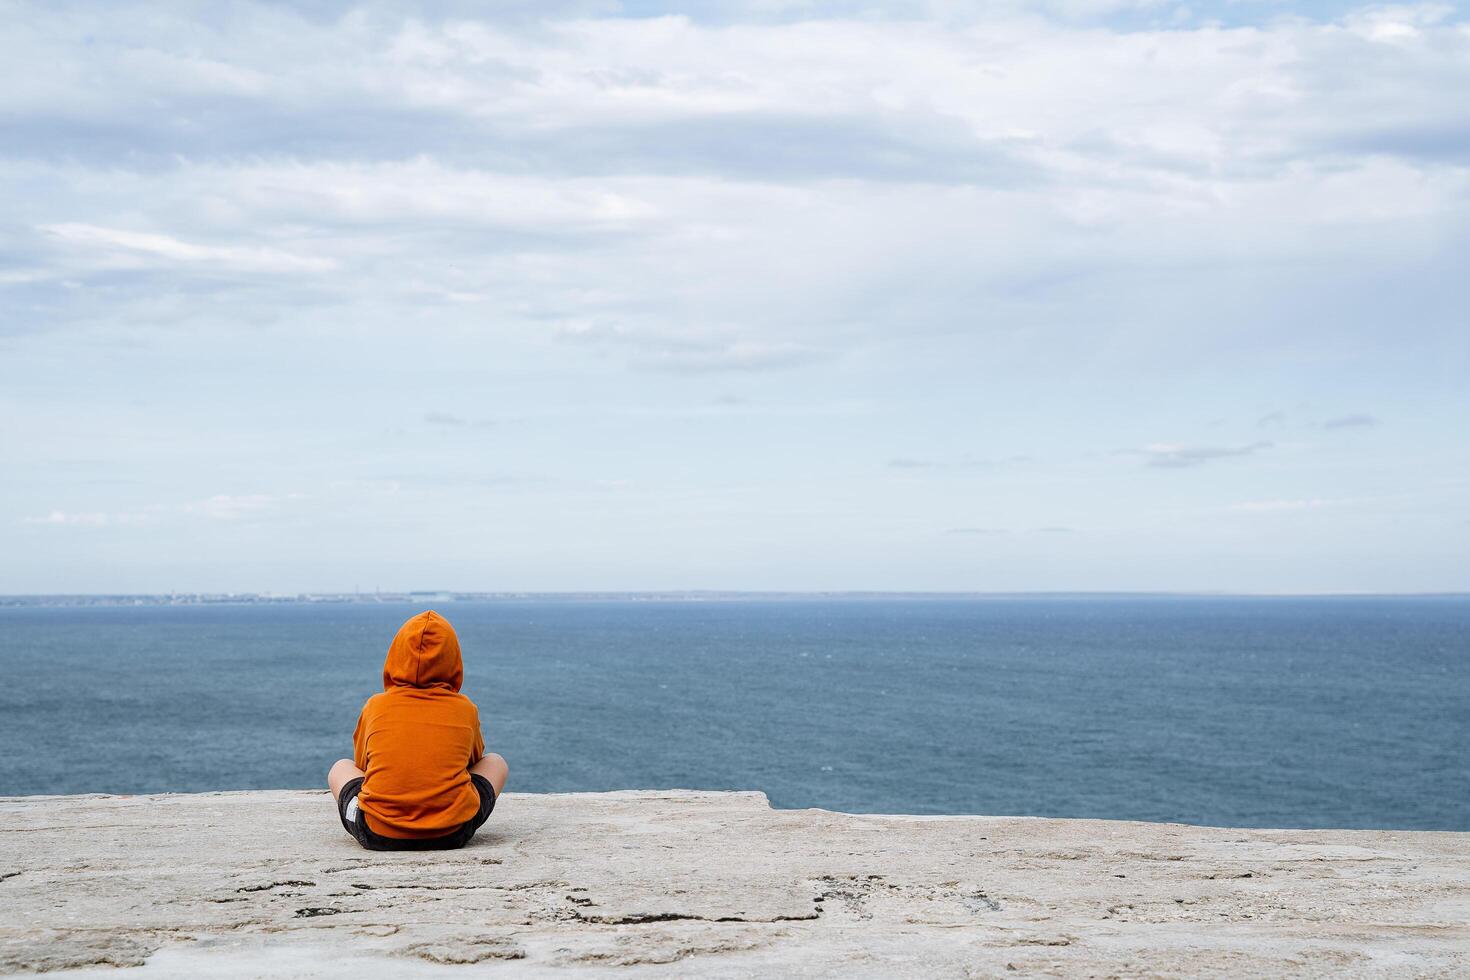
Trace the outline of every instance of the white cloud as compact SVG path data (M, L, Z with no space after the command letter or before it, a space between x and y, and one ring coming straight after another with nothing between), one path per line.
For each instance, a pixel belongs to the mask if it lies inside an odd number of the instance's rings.
M112 526L124 526L148 523L155 519L155 515L147 513L127 513L92 511L88 512L66 511L55 508L43 516L26 518L21 522L28 525L97 527Z
M254 272L324 272L336 267L330 259L300 255L270 247L203 245L186 241L164 234L132 231L78 223L43 225L39 229L69 246L100 253L108 266L135 267L150 263L169 263L219 266Z
M53 510L43 517L27 518L24 523L38 525L63 525L102 526L109 523L109 516L102 512L88 512L82 513Z
M1250 513L1267 513L1300 511L1348 505L1358 502L1349 498L1303 498L1301 499L1270 499L1238 502L1230 505L1229 510Z
M742 339L742 327L732 324L666 324L631 323L593 319L572 319L558 325L556 332L561 339L607 349L627 351L630 366L640 369L676 373L698 373L728 371L756 371L791 367L831 357L836 352L792 341Z
M491 428L496 425L495 420L480 418L467 418L448 413L435 411L426 413L423 420L430 425L451 428L459 428L482 429Z
M1411 4L1378 6L1348 14L1343 22L1347 30L1372 42L1390 44L1418 41L1423 37L1423 28L1429 28L1442 22L1453 13L1453 6L1442 3Z
M1148 466L1172 469L1194 467L1219 459L1252 455L1272 447L1272 442L1258 441L1253 443L1237 446L1207 446L1164 443L1152 443L1139 450L1123 450L1118 454L1143 456Z
M243 494L239 495L217 494L205 499L185 504L182 509L185 513L204 516L215 520L232 521L263 515L280 507L283 503L305 499L305 495L300 493L282 494Z
M354 227L397 226L433 221L453 227L477 227L539 232L572 229L590 232L633 226L658 216L657 207L623 184L573 177L498 172L447 165L424 155L409 160L353 163L330 161L210 166L198 174L204 181L232 186L231 202L239 215L291 221L310 214L313 223Z
M45 328L81 321L156 322L165 301L171 318L279 320L312 308L312 329L351 335L372 328L359 305L395 321L431 306L439 323L518 325L527 331L612 319L636 339L622 347L628 366L682 372L791 366L911 333L1031 329L1088 341L1167 345L1178 317L1194 317L1190 332L1227 338L1261 316L1200 306L1197 296L1221 276L1264 267L1252 280L1263 308L1283 310L1303 292L1337 297L1344 266L1398 275L1380 253L1430 251L1467 220L1470 175L1452 137L1466 128L1456 94L1470 84L1470 34L1431 8L1405 8L1323 24L1289 19L1254 28L1111 32L990 7L942 21L827 18L796 22L702 24L685 17L512 21L405 19L365 11L334 22L257 9L221 32L155 8L96 7L89 13L85 56L78 19L33 11L9 41L12 71L46 81L0 89L23 134L0 170L12 192L6 211L50 238L21 286L44 290ZM125 277L191 270L295 277L275 291L225 278L179 295ZM1371 24L1403 22L1417 31L1384 47ZM701 325L714 311L729 328L713 340ZM1367 316L1339 331L1386 332ZM1448 330L1429 316L1398 330ZM1306 266L1287 287L1269 271Z
M1014 454L1002 457L987 457L968 454L957 458L940 460L914 457L896 457L889 459L887 464L890 468L901 469L942 469L961 470L965 469L990 470L1034 462L1036 458L1025 454Z
M738 341L704 349L672 349L658 350L635 356L631 362L634 366L652 370L676 372L748 371L795 366L823 358L826 352L805 345L789 342Z

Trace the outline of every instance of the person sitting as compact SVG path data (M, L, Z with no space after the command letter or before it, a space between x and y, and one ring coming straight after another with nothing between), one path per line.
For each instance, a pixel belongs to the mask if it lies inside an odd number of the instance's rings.
M462 848L490 815L508 779L508 763L498 754L485 752L476 704L460 692L464 672L457 634L443 617L430 609L405 621L390 645L383 669L383 692L372 696L362 708L353 737L354 758L338 760L329 770L328 781L344 829L369 850L418 850Z

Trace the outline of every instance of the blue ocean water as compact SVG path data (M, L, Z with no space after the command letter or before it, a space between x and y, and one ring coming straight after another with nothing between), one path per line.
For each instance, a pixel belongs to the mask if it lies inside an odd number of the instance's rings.
M780 807L820 807L858 812L1022 814L1141 819L1238 826L1470 829L1470 598L1041 598L793 599L736 601L502 600L442 604L466 651L466 692L480 705L487 743L510 759L512 790L557 791L679 787L763 790ZM330 761L350 753L350 736L362 700L379 689L383 653L398 625L419 607L344 603L0 609L0 795L96 792L125 793L320 786Z

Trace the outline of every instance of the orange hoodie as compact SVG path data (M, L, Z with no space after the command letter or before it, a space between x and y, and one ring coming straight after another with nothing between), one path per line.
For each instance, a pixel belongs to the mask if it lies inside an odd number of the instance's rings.
M467 769L485 754L477 708L460 690L464 671L457 636L449 623L433 611L422 612L403 624L389 647L383 671L384 692L371 697L362 709L354 734L354 763L367 774L358 798L368 829L387 838L427 838L447 835L477 815L480 800Z

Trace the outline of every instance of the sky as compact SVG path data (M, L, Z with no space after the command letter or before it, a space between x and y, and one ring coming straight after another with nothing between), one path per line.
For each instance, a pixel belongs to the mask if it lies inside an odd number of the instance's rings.
M984 3L229 3L66 2L0 3L0 593L748 589L791 590L1406 592L1470 590L1470 9L1467 5L1087 0Z

